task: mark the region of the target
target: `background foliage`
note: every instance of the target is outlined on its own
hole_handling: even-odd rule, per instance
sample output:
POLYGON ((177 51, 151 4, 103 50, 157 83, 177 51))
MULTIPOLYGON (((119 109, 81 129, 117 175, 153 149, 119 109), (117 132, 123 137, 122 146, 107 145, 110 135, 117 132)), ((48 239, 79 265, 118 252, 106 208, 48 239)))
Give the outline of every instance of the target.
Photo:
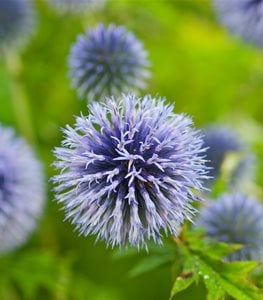
MULTIPOLYGON (((30 45, 21 55, 21 69, 17 74, 4 59, 0 59, 0 120, 3 124, 15 126, 20 133, 24 134, 15 117, 14 108, 20 110, 15 91, 21 89, 27 94, 36 138, 34 144, 45 166, 48 179, 55 172, 50 165, 53 160, 52 149, 60 143, 62 136, 60 128, 74 122, 74 115, 87 112, 85 101, 78 101, 76 94, 69 85, 67 62, 70 46, 76 40, 76 36, 87 27, 95 25, 99 22, 124 25, 135 33, 143 42, 150 55, 153 77, 146 92, 166 97, 168 101, 175 102, 176 112, 185 112, 194 117, 195 125, 200 126, 215 122, 226 122, 237 129, 245 140, 250 142, 259 159, 255 194, 263 199, 261 188, 263 181, 263 117, 262 105, 263 89, 263 52, 230 36, 218 23, 208 0, 115 0, 109 1, 103 10, 80 16, 60 15, 49 9, 45 1, 35 0, 38 13, 38 28, 30 45)), ((13 253, 0 258, 0 299, 89 299, 94 300, 149 299, 153 300, 168 299, 172 285, 170 260, 174 245, 167 239, 165 248, 154 248, 150 257, 146 252, 119 254, 117 250, 107 249, 102 242, 94 244, 94 237, 79 237, 70 224, 62 222, 64 217, 59 206, 54 202, 50 184, 48 183, 47 203, 44 215, 37 230, 25 246, 13 253), (136 265, 143 258, 144 266, 136 265), (140 268, 150 271, 142 274, 140 268), (153 259, 154 255, 160 259, 153 259)), ((178 299, 206 299, 205 285, 201 281, 174 297, 178 299)), ((250 264, 244 272, 254 267, 250 264)), ((186 255, 188 250, 181 250, 186 255)), ((258 275, 259 282, 263 276, 258 275)))

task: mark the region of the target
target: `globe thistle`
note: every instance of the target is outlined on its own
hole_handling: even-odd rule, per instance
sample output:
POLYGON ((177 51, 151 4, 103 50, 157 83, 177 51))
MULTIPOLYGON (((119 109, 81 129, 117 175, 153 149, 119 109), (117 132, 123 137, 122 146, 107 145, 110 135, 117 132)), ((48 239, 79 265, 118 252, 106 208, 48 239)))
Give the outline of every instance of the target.
POLYGON ((106 0, 48 0, 49 5, 53 8, 58 12, 63 14, 68 13, 81 13, 85 12, 92 11, 95 9, 102 7, 105 1, 106 0))
POLYGON ((1 0, 0 3, 0 48, 6 48, 11 46, 16 48, 21 46, 25 44, 28 40, 33 31, 35 20, 35 14, 30 1, 28 0, 1 0))
POLYGON ((263 46, 263 0, 215 0, 215 8, 222 24, 226 26, 232 33, 256 45, 263 46))
POLYGON ((36 221, 42 212, 44 200, 44 189, 42 167, 32 150, 25 142, 22 138, 16 137, 11 128, 5 128, 0 125, 0 252, 2 253, 11 250, 25 242, 28 236, 36 226, 36 221))
POLYGON ((253 182, 256 173, 257 167, 256 168, 257 162, 257 158, 255 154, 251 153, 247 154, 239 160, 232 172, 231 176, 230 177, 230 187, 233 187, 234 189, 238 189, 242 188, 244 191, 244 188, 253 182))
POLYGON ((177 235, 178 228, 185 219, 190 219, 194 211, 191 202, 198 199, 193 192, 202 190, 202 180, 205 176, 206 170, 203 159, 199 157, 202 152, 202 140, 197 131, 192 128, 192 119, 182 114, 173 114, 173 105, 165 105, 162 99, 153 98, 149 95, 140 98, 130 95, 123 95, 119 102, 115 101, 114 97, 107 99, 105 105, 94 102, 89 106, 90 115, 77 117, 75 127, 68 126, 63 130, 65 137, 60 148, 55 149, 56 160, 55 167, 62 172, 52 178, 56 185, 55 191, 57 201, 63 203, 67 218, 75 224, 80 233, 86 235, 92 234, 97 235, 97 239, 102 239, 113 246, 118 245, 146 246, 147 240, 152 239, 157 243, 161 243, 161 231, 177 235))
POLYGON ((252 198, 242 194, 236 193, 234 194, 226 194, 222 196, 216 201, 211 201, 201 210, 199 218, 197 221, 197 225, 203 227, 207 235, 214 240, 228 243, 241 244, 245 246, 228 257, 229 260, 262 260, 263 254, 263 206, 252 198))
POLYGON ((72 47, 69 59, 70 75, 73 87, 76 88, 80 96, 91 100, 100 98, 106 96, 119 95, 132 89, 140 89, 145 87, 145 80, 149 74, 147 70, 149 63, 147 59, 147 54, 140 43, 132 33, 127 31, 124 27, 111 25, 107 27, 101 24, 94 29, 88 30, 85 35, 80 35, 75 43, 72 47))
POLYGON ((210 126, 203 130, 203 134, 204 146, 207 150, 206 151, 206 160, 207 158, 206 164, 209 169, 209 176, 212 178, 207 181, 211 183, 215 178, 216 178, 220 175, 220 171, 226 155, 230 152, 237 152, 242 151, 244 146, 235 133, 230 128, 221 126, 210 126))

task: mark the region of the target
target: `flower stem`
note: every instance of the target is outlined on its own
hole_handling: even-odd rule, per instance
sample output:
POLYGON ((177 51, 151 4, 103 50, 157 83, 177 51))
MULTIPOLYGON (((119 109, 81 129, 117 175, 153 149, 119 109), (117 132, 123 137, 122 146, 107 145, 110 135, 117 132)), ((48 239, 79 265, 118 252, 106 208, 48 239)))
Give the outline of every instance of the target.
POLYGON ((18 54, 10 52, 7 53, 5 53, 5 57, 6 65, 8 72, 10 76, 10 86, 11 96, 15 118, 16 118, 17 125, 21 133, 30 143, 35 144, 35 137, 33 127, 34 129, 29 104, 21 79, 22 64, 18 54))

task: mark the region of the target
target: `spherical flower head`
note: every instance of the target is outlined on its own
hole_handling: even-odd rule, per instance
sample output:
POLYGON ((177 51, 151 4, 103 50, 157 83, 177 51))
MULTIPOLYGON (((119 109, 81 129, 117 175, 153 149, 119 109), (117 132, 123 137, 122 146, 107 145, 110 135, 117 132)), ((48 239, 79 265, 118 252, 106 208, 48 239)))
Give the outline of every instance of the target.
POLYGON ((48 0, 48 4, 58 12, 64 14, 69 13, 73 14, 77 14, 89 12, 93 11, 103 6, 103 4, 107 1, 105 0, 48 0))
POLYGON ((227 259, 230 260, 257 260, 262 261, 263 255, 263 205, 252 198, 245 195, 237 193, 232 194, 226 194, 222 196, 216 201, 211 201, 200 211, 200 215, 196 225, 201 226, 205 229, 207 236, 208 236, 217 241, 235 244, 242 244, 244 247, 230 255, 227 259))
POLYGON ((262 47, 263 45, 263 0, 214 0, 215 4, 215 8, 222 24, 226 26, 231 32, 237 36, 241 37, 247 41, 262 47))
POLYGON ((239 160, 230 177, 230 185, 233 189, 238 190, 241 188, 244 190, 246 186, 250 187, 250 184, 254 181, 256 172, 257 170, 257 160, 258 162, 256 155, 252 153, 247 153, 249 154, 246 154, 239 160))
POLYGON ((7 48, 12 47, 17 48, 25 45, 33 31, 35 20, 35 14, 30 1, 28 0, 1 0, 0 3, 0 48, 7 48))
POLYGON ((44 189, 42 167, 31 148, 27 145, 23 139, 16 137, 12 129, 0 126, 0 253, 6 252, 15 248, 24 243, 29 235, 36 226, 36 221, 40 215, 43 209, 44 199, 44 189))
POLYGON ((221 126, 210 126, 203 130, 203 134, 204 146, 207 150, 206 151, 206 159, 207 159, 206 163, 209 170, 209 175, 211 177, 210 181, 216 178, 220 175, 220 170, 224 160, 226 156, 229 152, 237 152, 243 150, 243 144, 235 133, 230 128, 221 126))
POLYGON ((80 96, 92 100, 97 100, 105 96, 119 95, 123 92, 145 88, 145 80, 149 75, 147 68, 149 64, 147 58, 147 54, 142 45, 131 32, 128 32, 124 27, 111 25, 107 27, 101 24, 94 29, 88 30, 85 35, 80 35, 75 43, 72 47, 69 59, 70 75, 73 87, 76 88, 80 96))
POLYGON ((64 205, 67 218, 71 219, 81 233, 85 235, 92 234, 97 235, 97 239, 103 239, 110 245, 131 245, 139 248, 146 245, 147 240, 152 239, 157 243, 161 243, 161 231, 177 235, 178 228, 185 219, 190 219, 194 211, 190 203, 198 198, 193 192, 202 190, 202 180, 206 172, 204 161, 199 157, 202 151, 202 140, 197 131, 192 128, 192 119, 182 114, 173 114, 173 105, 165 105, 163 100, 154 98, 149 95, 137 99, 133 94, 123 95, 117 103, 113 97, 107 100, 105 105, 94 102, 90 106, 90 115, 77 117, 75 128, 68 126, 64 131, 65 137, 61 148, 55 148, 55 154, 58 159, 55 163, 56 168, 62 171, 52 179, 57 185, 55 189, 56 199, 64 205))

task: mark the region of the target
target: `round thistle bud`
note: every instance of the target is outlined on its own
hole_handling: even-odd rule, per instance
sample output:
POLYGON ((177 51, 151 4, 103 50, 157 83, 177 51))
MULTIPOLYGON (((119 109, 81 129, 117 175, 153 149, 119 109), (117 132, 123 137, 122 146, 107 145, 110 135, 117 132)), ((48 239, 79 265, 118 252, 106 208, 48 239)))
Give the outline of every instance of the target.
POLYGON ((133 94, 123 95, 119 102, 112 98, 107 99, 106 104, 101 104, 94 102, 89 107, 90 115, 77 117, 75 128, 68 126, 64 129, 65 138, 61 147, 55 149, 56 160, 55 167, 61 171, 59 175, 54 176, 53 180, 57 185, 55 189, 57 201, 61 202, 64 206, 67 218, 71 219, 81 233, 85 235, 92 234, 97 235, 97 239, 102 239, 113 246, 118 245, 146 246, 147 240, 152 239, 157 243, 161 243, 161 231, 177 235, 178 228, 185 219, 191 219, 194 210, 190 203, 199 198, 192 192, 202 190, 202 180, 205 176, 206 170, 203 159, 199 157, 202 152, 202 141, 197 131, 193 130, 191 118, 181 114, 173 114, 173 105, 165 105, 163 100, 153 98, 149 95, 142 98, 136 98, 133 94))
POLYGON ((215 8, 221 22, 224 25, 234 34, 245 39, 247 41, 260 46, 263 46, 263 0, 214 0, 215 4, 215 8))
POLYGON ((31 148, 26 144, 24 140, 15 136, 12 129, 0 126, 0 252, 6 252, 24 243, 28 236, 35 227, 37 218, 42 214, 44 199, 44 184, 41 164, 36 158, 31 148))
POLYGON ((105 1, 106 0, 48 0, 49 5, 53 8, 58 12, 63 14, 68 13, 81 13, 85 12, 92 11, 97 8, 102 7, 105 1))
POLYGON ((78 37, 77 41, 72 47, 69 59, 70 71, 70 75, 72 82, 72 86, 77 89, 80 96, 93 100, 106 96, 119 95, 132 89, 140 89, 145 87, 145 80, 149 75, 147 68, 149 64, 146 53, 141 44, 132 33, 127 31, 124 27, 111 25, 108 27, 99 24, 95 29, 88 30, 86 34, 78 37))
POLYGON ((240 244, 244 245, 243 248, 235 252, 228 257, 229 260, 262 260, 263 256, 263 208, 262 204, 242 194, 227 194, 222 196, 216 201, 210 201, 201 211, 197 223, 198 226, 204 227, 207 235, 208 236, 217 241, 240 244))
MULTIPOLYGON (((210 126, 203 130, 203 134, 204 146, 207 150, 206 151, 206 160, 207 158, 206 164, 209 169, 209 173, 208 175, 212 177, 206 181, 208 185, 212 183, 220 174, 221 168, 225 159, 227 154, 233 152, 237 153, 241 153, 244 151, 245 147, 236 134, 230 128, 221 126, 210 126)), ((244 167, 248 164, 242 164, 242 168, 244 172, 244 167)), ((236 169, 236 175, 241 174, 236 169)))
POLYGON ((1 0, 0 3, 0 48, 8 47, 12 46, 19 47, 23 45, 27 42, 29 37, 32 33, 35 19, 35 15, 30 0, 1 0))
POLYGON ((255 154, 249 153, 242 157, 238 162, 235 168, 234 168, 230 177, 230 183, 229 181, 230 186, 236 190, 239 190, 241 187, 244 190, 246 186, 250 187, 250 184, 254 181, 256 172, 257 170, 257 158, 255 154))

